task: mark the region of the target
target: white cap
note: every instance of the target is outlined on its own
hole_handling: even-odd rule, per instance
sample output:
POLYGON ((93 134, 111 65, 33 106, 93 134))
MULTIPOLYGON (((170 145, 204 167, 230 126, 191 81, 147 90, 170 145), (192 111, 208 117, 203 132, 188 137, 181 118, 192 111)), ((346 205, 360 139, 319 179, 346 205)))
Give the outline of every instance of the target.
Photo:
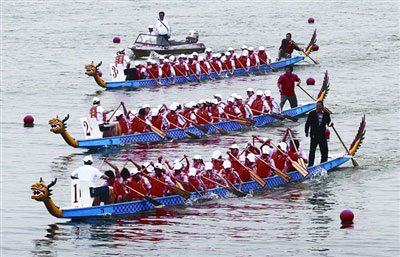
POLYGON ((165 63, 169 63, 171 61, 169 59, 165 59, 164 62, 165 63))
POLYGON ((177 110, 177 105, 174 103, 173 102, 170 106, 170 110, 175 111, 177 110))
POLYGON ((92 155, 87 155, 83 158, 83 162, 89 162, 89 161, 93 163, 93 160, 92 155))
POLYGON ((222 157, 222 155, 220 151, 219 150, 215 150, 212 155, 213 160, 214 159, 218 159, 218 158, 222 157))
POLYGON ((230 56, 232 54, 228 51, 226 52, 225 53, 226 56, 230 56))
POLYGON ((231 47, 230 47, 226 50, 230 51, 234 51, 235 50, 231 47))
POLYGON ((156 163, 154 166, 155 169, 162 169, 163 168, 161 163, 156 163))
POLYGON ((179 170, 183 168, 183 167, 182 163, 178 162, 174 164, 174 170, 179 170))
POLYGON ((265 96, 271 96, 271 91, 270 90, 266 90, 265 92, 265 96))
POLYGON ((192 108, 193 107, 197 104, 195 101, 191 101, 190 103, 192 108))
POLYGON ((284 142, 282 142, 278 144, 278 148, 279 146, 281 150, 285 152, 286 152, 287 146, 288 145, 284 142))
POLYGON ((150 62, 151 64, 152 60, 151 57, 150 59, 149 57, 146 61, 146 62, 150 62))
POLYGON ((249 88, 245 91, 250 92, 254 92, 254 89, 253 88, 249 88))
POLYGON ((230 97, 231 98, 227 98, 229 99, 226 101, 231 102, 233 103, 234 102, 234 98, 230 97))
POLYGON ((140 61, 135 61, 134 64, 134 66, 139 66, 140 65, 140 61))
POLYGON ((195 176, 197 172, 196 168, 192 167, 189 169, 188 176, 195 176))
POLYGON ((260 46, 259 49, 259 51, 264 51, 266 49, 262 46, 260 46))
POLYGON ((158 114, 158 109, 156 108, 154 108, 151 110, 152 116, 157 116, 158 114))
POLYGON ((263 91, 261 90, 257 90, 256 94, 259 96, 262 96, 263 95, 263 91))
POLYGON ((189 110, 192 106, 190 102, 188 104, 187 102, 184 106, 185 108, 189 108, 189 110))
POLYGON ((211 99, 207 98, 205 100, 206 104, 207 102, 210 103, 211 101, 211 99))
POLYGON ((249 47, 248 50, 250 51, 254 51, 254 48, 253 47, 249 47))
POLYGON ((230 97, 234 98, 238 95, 236 93, 232 93, 230 96, 230 97))
POLYGON ((220 58, 221 56, 221 54, 219 53, 215 53, 217 54, 213 55, 213 58, 215 55, 216 58, 220 58))
POLYGON ((145 104, 141 107, 144 108, 150 108, 150 105, 149 104, 145 104))
POLYGON ((199 102, 201 104, 205 103, 205 100, 204 99, 200 99, 199 102))
POLYGON ((157 64, 157 62, 156 61, 152 59, 150 62, 152 63, 150 64, 157 64))
POLYGON ((193 52, 192 55, 194 56, 198 56, 198 53, 197 52, 193 52))
POLYGON ((121 110, 117 110, 115 114, 115 117, 118 117, 124 114, 123 113, 121 110))
POLYGON ((187 58, 188 57, 184 54, 179 55, 183 58, 187 58))
POLYGON ((201 155, 197 154, 195 155, 194 155, 193 159, 196 160, 202 160, 202 159, 201 155))
POLYGON ((148 28, 153 28, 153 25, 149 25, 148 28))
POLYGON ((262 154, 270 154, 271 150, 271 149, 268 145, 264 145, 261 149, 262 154))
POLYGON ((213 168, 213 166, 211 162, 206 162, 205 165, 205 170, 212 170, 213 168))
POLYGON ((175 56, 172 56, 172 54, 169 58, 169 60, 172 61, 170 62, 175 61, 175 56))
POLYGON ((211 103, 214 104, 218 104, 218 100, 214 98, 215 99, 212 99, 211 103))
POLYGON ((136 167, 132 168, 130 171, 130 175, 132 176, 140 172, 139 171, 136 167))
POLYGON ((242 48, 243 49, 247 49, 247 46, 246 45, 242 45, 241 49, 242 48))
POLYGON ((216 97, 223 99, 222 98, 221 94, 218 94, 218 93, 213 96, 216 97))
POLYGON ((97 103, 101 101, 100 100, 98 97, 94 97, 92 100, 93 103, 97 103))
POLYGON ((229 160, 225 160, 223 163, 223 168, 226 169, 227 168, 231 168, 231 162, 229 160))
POLYGON ((234 144, 230 146, 230 149, 239 149, 239 146, 236 144, 234 144))
POLYGON ((212 52, 212 49, 210 48, 206 48, 205 52, 212 52))
POLYGON ((248 52, 249 51, 245 50, 242 52, 242 56, 248 56, 248 52))
POLYGON ((255 155, 251 153, 246 156, 246 157, 249 161, 253 163, 253 162, 257 161, 255 159, 255 155))
POLYGON ((124 52, 126 50, 124 48, 120 48, 119 52, 124 52))
POLYGON ((193 57, 193 54, 192 54, 188 56, 189 59, 193 59, 194 55, 193 57))
POLYGON ((236 95, 235 98, 236 99, 242 99, 244 98, 240 95, 236 95))
POLYGON ((160 56, 159 57, 160 60, 164 60, 166 58, 162 55, 160 56))

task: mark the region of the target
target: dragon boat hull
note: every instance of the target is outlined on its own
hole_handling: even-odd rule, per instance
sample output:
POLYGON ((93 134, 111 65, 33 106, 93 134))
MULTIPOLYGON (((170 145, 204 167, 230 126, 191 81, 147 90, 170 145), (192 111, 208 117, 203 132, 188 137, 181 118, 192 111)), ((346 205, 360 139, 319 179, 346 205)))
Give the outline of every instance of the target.
MULTIPOLYGON (((116 146, 128 143, 147 143, 167 141, 167 138, 162 138, 154 132, 144 132, 146 133, 132 134, 128 135, 93 139, 77 140, 78 144, 77 145, 78 148, 96 148, 116 146)), ((308 112, 316 108, 316 103, 311 103, 283 111, 282 113, 294 117, 299 116, 308 112)), ((229 131, 236 131, 250 128, 232 121, 224 121, 222 122, 214 123, 214 126, 229 131)), ((278 120, 266 115, 259 115, 253 117, 256 127, 261 127, 278 120)), ((172 129, 168 131, 167 137, 168 136, 173 139, 181 139, 190 138, 190 136, 180 129, 172 129)), ((184 129, 200 137, 206 136, 205 133, 193 126, 188 127, 184 129)), ((209 124, 204 125, 208 130, 207 134, 211 134, 217 131, 217 129, 209 124)))
MULTIPOLYGON (((143 80, 134 80, 115 82, 106 82, 106 89, 129 88, 137 88, 149 86, 156 86, 158 82, 154 79, 147 79, 143 80)), ((301 61, 306 57, 301 56, 297 56, 292 58, 272 63, 271 64, 272 68, 278 69, 283 68, 287 66, 292 65, 301 61)), ((272 71, 270 67, 265 64, 262 64, 259 71, 255 66, 250 67, 249 73, 254 74, 260 72, 268 72, 272 71)), ((234 70, 233 76, 246 76, 247 74, 244 68, 238 68, 234 70)), ((177 76, 175 83, 184 83, 189 82, 185 76, 177 76)), ((166 77, 161 79, 161 85, 170 85, 170 80, 166 77)), ((219 78, 218 74, 212 71, 210 77, 214 79, 219 78)), ((206 74, 202 74, 199 80, 208 80, 209 78, 206 74)), ((195 75, 190 75, 190 79, 193 83, 198 81, 195 75)), ((228 77, 228 71, 224 70, 219 77, 228 77)))
MULTIPOLYGON (((154 205, 145 200, 140 200, 136 201, 107 205, 82 208, 68 208, 62 209, 62 218, 66 218, 76 220, 81 220, 87 218, 119 216, 130 215, 139 212, 149 210, 155 208, 154 205)), ((347 157, 339 157, 326 162, 309 168, 309 173, 305 178, 297 171, 290 172, 291 180, 288 182, 292 182, 306 180, 318 174, 320 170, 330 170, 339 166, 351 159, 347 157)), ((154 199, 166 206, 172 206, 181 205, 185 203, 184 199, 178 195, 156 198, 154 199)), ((278 176, 272 176, 274 177, 264 178, 266 184, 265 188, 276 187, 287 183, 283 179, 278 176)), ((262 189, 260 185, 252 180, 243 183, 242 192, 246 193, 262 189)), ((208 191, 208 195, 213 195, 219 197, 227 197, 230 193, 225 188, 219 187, 208 191)), ((190 198, 186 201, 193 201, 202 197, 196 192, 192 192, 190 198)), ((201 195, 205 193, 200 190, 201 195)))

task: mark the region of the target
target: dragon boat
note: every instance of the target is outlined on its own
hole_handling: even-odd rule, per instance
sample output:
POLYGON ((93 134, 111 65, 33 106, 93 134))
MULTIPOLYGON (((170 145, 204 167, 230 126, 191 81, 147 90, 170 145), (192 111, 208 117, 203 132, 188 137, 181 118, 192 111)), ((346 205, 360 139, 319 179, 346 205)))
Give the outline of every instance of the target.
MULTIPOLYGON (((206 196, 204 191, 188 192, 188 197, 183 198, 181 195, 173 195, 164 197, 154 198, 146 197, 142 200, 112 204, 100 206, 92 206, 95 199, 90 198, 88 183, 87 181, 72 182, 71 189, 71 207, 63 208, 57 207, 51 198, 52 192, 52 187, 56 184, 57 178, 48 185, 40 177, 40 181, 31 186, 32 193, 31 198, 37 201, 43 202, 50 214, 58 218, 65 218, 75 220, 83 220, 87 218, 100 218, 129 215, 155 208, 156 206, 170 206, 183 205, 187 202, 196 202, 197 199, 212 199, 229 196, 233 188, 225 187, 219 187, 208 190, 206 196)), ((307 168, 306 176, 300 169, 288 173, 288 180, 276 175, 262 179, 265 183, 262 187, 257 179, 244 182, 241 189, 243 191, 236 191, 243 194, 263 189, 264 188, 270 188, 297 181, 301 181, 309 179, 322 173, 324 170, 329 171, 345 163, 351 159, 354 166, 358 166, 353 157, 361 145, 366 133, 366 124, 364 115, 354 140, 348 149, 338 135, 338 136, 346 151, 346 154, 339 154, 326 162, 307 168)), ((238 184, 232 186, 237 190, 238 184)))
MULTIPOLYGON (((78 140, 75 139, 66 131, 68 116, 62 120, 58 116, 48 121, 51 127, 50 131, 56 134, 61 134, 68 145, 78 148, 96 148, 116 146, 131 143, 149 143, 166 141, 173 139, 175 140, 195 137, 202 137, 217 132, 219 128, 228 131, 234 131, 243 130, 251 128, 250 124, 240 124, 240 120, 234 121, 224 121, 211 124, 207 124, 201 125, 207 130, 206 133, 194 126, 190 126, 184 129, 171 129, 167 132, 167 136, 163 138, 158 134, 154 132, 147 132, 135 134, 131 134, 120 136, 109 137, 78 140)), ((309 103, 304 105, 283 111, 282 114, 292 117, 300 116, 316 108, 316 103, 309 103)), ((280 120, 264 114, 255 116, 254 115, 252 123, 255 127, 261 127, 280 120)), ((86 128, 88 132, 93 129, 98 129, 95 125, 91 127, 86 122, 86 128)))
MULTIPOLYGON (((142 87, 151 86, 158 86, 156 79, 133 80, 123 81, 104 81, 98 74, 98 68, 102 65, 101 61, 97 66, 93 62, 84 66, 86 70, 85 74, 93 77, 96 82, 100 87, 108 89, 129 88, 133 89, 142 87)), ((226 78, 228 77, 229 71, 223 70, 219 76, 216 72, 211 72, 209 77, 207 74, 203 74, 198 78, 193 74, 189 76, 190 81, 184 76, 177 76, 175 83, 180 84, 190 82, 195 82, 213 79, 226 78)), ((231 75, 235 77, 240 76, 247 76, 251 74, 270 72, 273 70, 268 65, 264 64, 261 64, 259 71, 256 66, 251 66, 248 74, 244 68, 239 68, 235 69, 233 75, 231 75)), ((280 69, 294 64, 304 60, 305 56, 298 56, 292 58, 271 63, 271 67, 275 69, 280 69)), ((161 79, 160 85, 171 85, 171 81, 170 78, 165 77, 161 79)))

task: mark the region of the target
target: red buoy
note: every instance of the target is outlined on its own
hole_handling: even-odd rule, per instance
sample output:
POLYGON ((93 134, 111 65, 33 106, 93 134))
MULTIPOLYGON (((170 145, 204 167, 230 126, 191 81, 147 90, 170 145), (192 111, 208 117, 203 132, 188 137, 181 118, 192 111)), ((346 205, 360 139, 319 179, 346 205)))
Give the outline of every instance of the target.
POLYGON ((353 224, 354 215, 352 211, 350 210, 343 210, 340 215, 340 218, 342 222, 342 224, 353 224))
POLYGON ((307 85, 315 85, 315 79, 311 77, 307 79, 306 82, 307 85))
POLYGON ((102 73, 99 69, 97 72, 97 73, 99 77, 102 77, 102 73))
POLYGON ((313 24, 315 20, 313 19, 315 18, 310 17, 308 20, 309 25, 310 24, 313 24))
POLYGON ((33 127, 34 125, 34 120, 33 116, 29 115, 26 115, 23 120, 24 122, 24 127, 33 127))
POLYGON ((312 49, 312 51, 318 51, 319 50, 319 46, 315 44, 312 49))
POLYGON ((120 43, 120 38, 118 37, 114 37, 113 39, 113 43, 120 43))

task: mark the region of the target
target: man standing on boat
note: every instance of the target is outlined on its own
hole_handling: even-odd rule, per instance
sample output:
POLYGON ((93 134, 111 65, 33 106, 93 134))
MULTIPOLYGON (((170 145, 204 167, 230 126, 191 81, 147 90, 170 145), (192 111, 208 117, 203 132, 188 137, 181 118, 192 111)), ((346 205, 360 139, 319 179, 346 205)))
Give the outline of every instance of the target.
POLYGON ((286 38, 282 40, 282 42, 280 48, 279 47, 278 61, 282 59, 283 58, 291 58, 291 55, 294 49, 298 50, 299 51, 303 51, 303 49, 300 49, 297 45, 291 38, 291 33, 287 33, 286 36, 286 38))
POLYGON ((109 177, 100 172, 100 170, 92 166, 93 162, 92 157, 93 156, 89 155, 84 157, 83 161, 84 165, 74 170, 71 175, 71 179, 77 179, 87 181, 88 183, 91 198, 92 197, 100 197, 100 205, 104 205, 104 203, 108 202, 110 198, 110 192, 108 186, 97 186, 97 182, 99 178, 107 180, 109 177))
POLYGON ((280 107, 282 111, 286 101, 289 100, 289 101, 291 108, 297 107, 297 99, 294 88, 295 88, 295 83, 296 81, 298 86, 299 85, 301 81, 299 77, 295 74, 293 72, 293 68, 292 66, 289 66, 285 67, 285 74, 281 75, 278 80, 277 84, 281 95, 281 98, 280 107))
POLYGON ((315 152, 318 144, 320 149, 321 155, 321 163, 328 161, 328 150, 327 137, 325 133, 326 125, 331 126, 334 124, 331 121, 330 114, 324 110, 324 105, 322 101, 318 101, 316 106, 316 110, 309 113, 305 126, 305 134, 308 138, 310 130, 310 139, 311 137, 309 156, 308 167, 314 166, 315 152))
POLYGON ((153 26, 153 29, 154 33, 157 37, 157 44, 160 45, 169 45, 169 39, 171 36, 171 32, 172 32, 170 23, 163 17, 165 17, 165 13, 162 11, 159 12, 159 17, 155 22, 153 26))

